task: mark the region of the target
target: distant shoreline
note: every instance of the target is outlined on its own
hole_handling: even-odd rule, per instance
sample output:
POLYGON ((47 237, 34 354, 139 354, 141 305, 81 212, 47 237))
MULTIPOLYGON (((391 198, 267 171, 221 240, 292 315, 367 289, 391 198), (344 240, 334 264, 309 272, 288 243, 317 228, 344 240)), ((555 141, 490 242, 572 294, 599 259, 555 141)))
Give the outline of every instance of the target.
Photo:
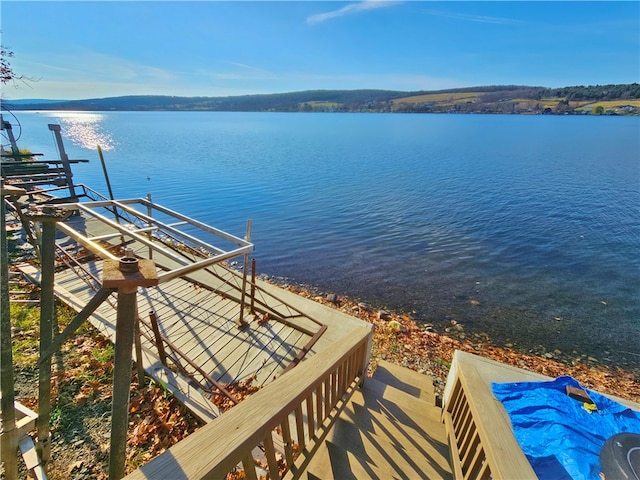
POLYGON ((199 111, 240 112, 313 112, 356 113, 449 113, 474 114, 574 115, 640 115, 640 83, 615 85, 577 86, 551 89, 543 87, 519 86, 484 86, 434 91, 419 91, 411 92, 367 89, 359 90, 313 90, 296 92, 218 97, 183 97, 160 95, 142 95, 72 100, 27 99, 2 102, 9 110, 78 111, 199 111))

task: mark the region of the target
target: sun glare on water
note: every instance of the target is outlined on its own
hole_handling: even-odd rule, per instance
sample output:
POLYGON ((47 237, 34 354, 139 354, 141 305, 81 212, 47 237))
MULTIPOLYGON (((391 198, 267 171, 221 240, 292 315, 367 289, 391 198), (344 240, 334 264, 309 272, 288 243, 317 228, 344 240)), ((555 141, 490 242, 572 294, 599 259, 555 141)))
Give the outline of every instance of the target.
POLYGON ((96 113, 74 112, 57 112, 52 116, 59 120, 62 130, 63 137, 72 141, 76 145, 88 149, 95 150, 98 145, 105 151, 114 150, 115 144, 110 133, 103 131, 102 124, 104 119, 104 115, 96 113))

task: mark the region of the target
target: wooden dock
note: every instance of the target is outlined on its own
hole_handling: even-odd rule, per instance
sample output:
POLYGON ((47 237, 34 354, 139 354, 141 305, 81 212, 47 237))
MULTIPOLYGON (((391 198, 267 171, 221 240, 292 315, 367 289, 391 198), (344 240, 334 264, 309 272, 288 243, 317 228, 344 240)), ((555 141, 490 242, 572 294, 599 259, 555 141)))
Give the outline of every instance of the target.
MULTIPOLYGON (((152 257, 161 280, 158 286, 138 288, 137 295, 141 363, 145 371, 152 377, 161 382, 201 420, 208 423, 222 413, 211 401, 211 397, 219 392, 218 385, 226 385, 249 380, 253 386, 261 387, 272 381, 307 355, 312 355, 357 326, 361 321, 261 281, 251 282, 223 262, 209 264, 180 275, 173 275, 175 271, 189 269, 191 264, 207 262, 207 255, 184 259, 183 251, 166 247, 174 241, 160 242, 157 230, 176 230, 162 223, 155 227, 156 238, 147 234, 149 221, 144 225, 145 233, 130 235, 131 222, 124 226, 96 215, 76 215, 58 229, 57 241, 60 264, 66 263, 66 268, 59 267, 54 280, 54 290, 57 297, 79 313, 85 308, 102 288, 104 257, 114 258, 124 245, 141 258, 152 257)), ((117 294, 114 290, 104 302, 100 303, 89 319, 99 331, 115 342, 117 310, 117 294)), ((40 270, 29 264, 20 265, 21 271, 36 283, 40 281, 40 270)), ((215 247, 212 254, 227 257, 223 249, 215 247)), ((249 243, 236 240, 245 251, 249 243)))
MULTIPOLYGON (((221 413, 210 400, 212 385, 207 385, 207 379, 211 378, 220 383, 227 384, 255 377, 251 385, 262 386, 277 377, 299 354, 311 338, 310 334, 275 319, 260 323, 255 320, 240 329, 234 320, 237 315, 238 306, 236 302, 222 297, 203 287, 188 280, 177 278, 157 287, 141 288, 138 294, 138 310, 141 320, 151 311, 155 312, 159 330, 171 345, 167 350, 173 350, 175 360, 182 368, 168 368, 162 362, 148 321, 141 321, 142 364, 146 372, 154 378, 165 383, 172 392, 203 421, 211 421, 221 413)), ((70 268, 56 274, 54 288, 57 297, 79 313, 97 292, 70 268)), ((91 323, 103 334, 115 342, 116 314, 116 293, 106 302, 102 303, 90 318, 91 323)), ((20 266, 21 271, 34 281, 39 282, 40 272, 29 264, 20 266)), ((84 265, 95 275, 100 275, 99 260, 84 265)))

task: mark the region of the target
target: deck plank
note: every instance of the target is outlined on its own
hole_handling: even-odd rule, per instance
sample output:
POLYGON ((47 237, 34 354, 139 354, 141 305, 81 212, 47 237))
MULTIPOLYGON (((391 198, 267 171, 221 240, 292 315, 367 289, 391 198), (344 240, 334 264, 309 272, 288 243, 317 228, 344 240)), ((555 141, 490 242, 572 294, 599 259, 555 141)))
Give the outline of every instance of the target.
MULTIPOLYGON (((137 289, 138 311, 142 320, 147 323, 150 310, 156 312, 159 329, 180 351, 215 380, 224 383, 242 380, 255 375, 254 384, 263 385, 273 380, 295 357, 310 339, 309 335, 281 322, 272 317, 260 326, 252 315, 247 315, 248 325, 241 330, 234 321, 239 314, 239 304, 204 287, 179 277, 155 287, 137 289)), ((173 391, 186 399, 194 395, 197 414, 207 422, 216 416, 201 405, 206 399, 206 393, 194 394, 194 386, 160 365, 155 343, 143 335, 141 339, 143 348, 143 367, 156 378, 171 383, 173 391)), ((69 269, 55 274, 55 289, 58 296, 78 311, 93 297, 96 291, 73 271, 69 269)), ((113 341, 115 337, 117 294, 113 293, 109 301, 100 305, 90 320, 113 341)), ((98 279, 102 278, 101 261, 97 260, 86 264, 85 269, 98 279)), ((179 360, 185 369, 192 372, 199 381, 207 381, 183 360, 179 360)), ((140 329, 154 339, 151 329, 144 324, 140 329)), ((39 278, 39 273, 31 266, 30 275, 39 278)))

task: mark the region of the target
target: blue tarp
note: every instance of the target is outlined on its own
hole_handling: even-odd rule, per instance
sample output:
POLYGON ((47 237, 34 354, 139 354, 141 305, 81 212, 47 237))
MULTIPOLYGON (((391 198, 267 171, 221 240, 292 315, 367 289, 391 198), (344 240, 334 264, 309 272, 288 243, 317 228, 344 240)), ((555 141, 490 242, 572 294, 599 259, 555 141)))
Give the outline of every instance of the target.
POLYGON ((492 383, 494 395, 502 402, 510 417, 514 434, 539 479, 568 480, 588 479, 599 480, 600 469, 599 453, 607 439, 613 435, 621 432, 640 433, 640 413, 595 392, 585 389, 598 408, 597 412, 589 413, 582 403, 566 395, 566 386, 582 388, 577 380, 566 375, 549 382, 492 383))

